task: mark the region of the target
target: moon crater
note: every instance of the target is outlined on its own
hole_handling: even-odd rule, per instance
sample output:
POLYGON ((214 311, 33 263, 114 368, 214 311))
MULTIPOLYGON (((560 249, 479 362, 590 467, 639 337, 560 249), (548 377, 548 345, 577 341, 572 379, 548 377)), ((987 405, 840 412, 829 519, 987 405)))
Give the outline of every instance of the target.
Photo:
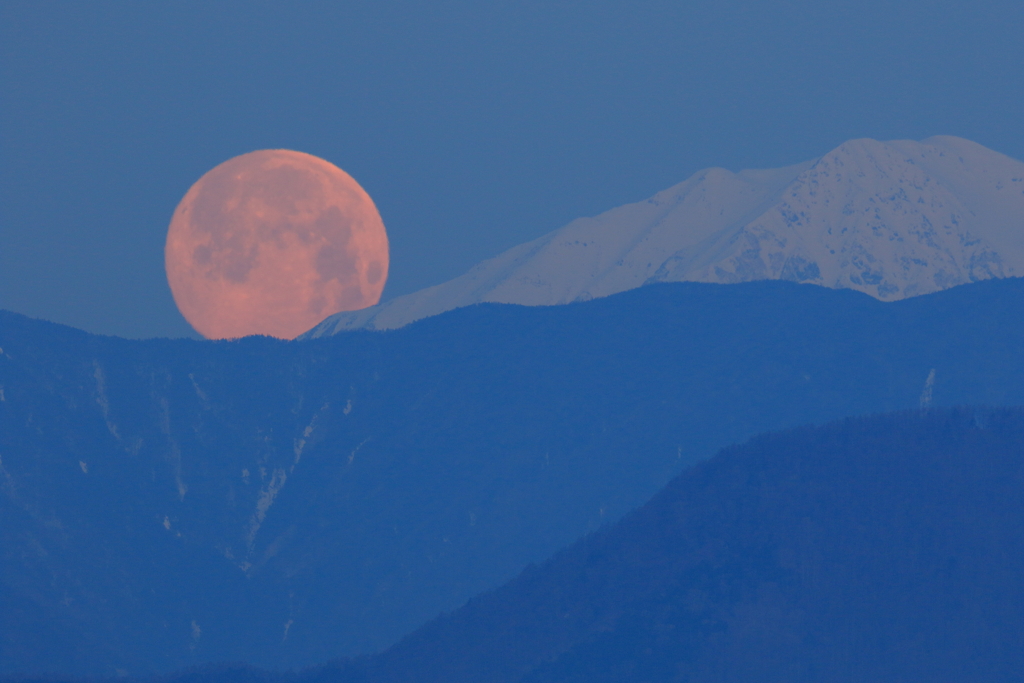
POLYGON ((367 307, 378 302, 388 275, 388 242, 383 223, 373 201, 351 176, 323 159, 291 150, 261 150, 230 159, 208 172, 189 189, 174 213, 166 241, 165 262, 169 284, 180 311, 198 332, 209 338, 234 338, 256 333, 292 339, 334 313, 367 307))

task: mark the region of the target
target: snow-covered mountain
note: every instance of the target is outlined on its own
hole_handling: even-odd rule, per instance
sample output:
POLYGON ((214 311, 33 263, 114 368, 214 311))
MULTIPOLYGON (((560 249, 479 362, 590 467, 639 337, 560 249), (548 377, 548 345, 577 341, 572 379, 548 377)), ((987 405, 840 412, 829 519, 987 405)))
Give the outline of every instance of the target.
POLYGON ((1024 163, 967 140, 940 135, 920 142, 860 140, 848 141, 819 159, 780 169, 732 172, 719 168, 707 169, 645 201, 616 208, 595 217, 578 219, 555 231, 482 262, 458 278, 366 309, 333 315, 306 334, 316 337, 356 328, 391 329, 452 309, 482 302, 553 305, 605 296, 654 282, 688 281, 730 283, 767 279, 783 279, 858 290, 882 300, 896 300, 983 279, 1024 275, 1024 163))

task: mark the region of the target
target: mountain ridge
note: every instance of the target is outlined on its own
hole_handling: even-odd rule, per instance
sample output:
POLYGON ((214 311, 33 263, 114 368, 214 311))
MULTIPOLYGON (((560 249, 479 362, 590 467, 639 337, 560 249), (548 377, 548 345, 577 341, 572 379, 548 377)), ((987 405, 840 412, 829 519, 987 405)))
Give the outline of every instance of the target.
POLYGON ((614 524, 592 532, 541 563, 529 566, 509 581, 432 620, 381 654, 332 661, 300 671, 275 672, 242 665, 207 665, 150 680, 156 683, 642 683, 650 681, 716 683, 787 681, 802 683, 924 680, 950 683, 1021 680, 1024 658, 1024 504, 1018 492, 1024 484, 1024 408, 959 407, 878 414, 767 433, 720 450, 714 457, 684 470, 642 506, 614 524))
POLYGON ((549 307, 484 304, 454 310, 393 331, 367 331, 296 342, 259 337, 228 341, 118 339, 5 313, 0 317, 0 520, 0 579, 0 673, 142 674, 211 661, 241 661, 271 667, 296 667, 385 648, 413 629, 642 504, 684 466, 760 432, 851 415, 932 405, 1024 403, 1024 279, 983 281, 897 302, 882 302, 858 292, 775 281, 736 284, 661 283, 590 301, 549 307))
POLYGON ((915 296, 978 280, 1024 275, 1024 164, 967 140, 940 135, 921 142, 860 139, 847 142, 818 159, 779 169, 732 171, 708 168, 647 200, 612 209, 596 217, 578 219, 557 230, 484 261, 456 279, 366 309, 332 315, 303 336, 316 337, 353 329, 390 329, 455 308, 481 302, 556 305, 605 296, 655 282, 685 281, 731 283, 768 279, 781 279, 858 290, 885 301, 915 296))
POLYGON ((553 683, 671 681, 1020 680, 1023 645, 1024 508, 1016 491, 1024 480, 1024 409, 959 408, 866 416, 763 435, 729 448, 681 473, 644 506, 611 527, 588 536, 505 585, 436 620, 377 657, 329 665, 299 680, 377 683, 448 681, 553 683))

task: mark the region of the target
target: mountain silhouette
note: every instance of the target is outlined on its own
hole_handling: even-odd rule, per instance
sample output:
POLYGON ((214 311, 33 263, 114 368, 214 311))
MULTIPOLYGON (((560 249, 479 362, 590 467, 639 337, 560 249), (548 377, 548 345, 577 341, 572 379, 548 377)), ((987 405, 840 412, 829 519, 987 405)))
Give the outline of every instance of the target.
POLYGON ((530 568, 509 584, 424 627, 379 657, 328 666, 297 680, 372 683, 452 681, 500 683, 622 683, 646 681, 754 682, 759 681, 1010 681, 1024 678, 1024 421, 1023 410, 954 409, 884 415, 757 437, 681 474, 646 505, 611 528, 583 539, 540 567, 530 568))
POLYGON ((237 661, 273 668, 309 666, 341 656, 381 651, 438 614, 451 610, 641 505, 686 467, 754 434, 859 414, 963 404, 1024 404, 1024 280, 1001 278, 888 304, 854 291, 770 281, 727 286, 696 283, 656 284, 593 301, 557 307, 482 305, 460 309, 390 332, 363 331, 294 343, 257 337, 228 342, 122 339, 98 336, 12 314, 0 314, 0 674, 129 675, 168 671, 203 662, 237 661))
POLYGON ((481 302, 552 305, 601 297, 653 283, 685 281, 729 283, 776 279, 858 290, 887 302, 981 280, 1024 275, 1024 163, 967 140, 944 135, 921 141, 850 140, 818 159, 786 168, 732 172, 719 168, 706 169, 644 201, 619 207, 592 218, 584 218, 481 263, 456 279, 361 310, 335 314, 306 334, 319 337, 354 328, 389 329, 448 310, 481 302))

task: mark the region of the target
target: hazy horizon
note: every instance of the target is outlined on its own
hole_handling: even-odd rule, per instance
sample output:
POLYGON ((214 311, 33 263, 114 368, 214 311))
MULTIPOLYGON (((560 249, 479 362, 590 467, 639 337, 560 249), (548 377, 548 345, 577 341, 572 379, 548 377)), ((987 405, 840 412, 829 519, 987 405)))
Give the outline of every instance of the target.
POLYGON ((0 117, 0 307, 101 333, 134 337, 195 335, 174 307, 163 271, 163 244, 172 211, 193 181, 227 158, 257 149, 290 148, 321 156, 351 173, 374 198, 389 232, 392 262, 385 300, 457 277, 475 263, 583 217, 647 197, 707 167, 775 168, 815 158, 851 138, 920 140, 938 134, 958 135, 1017 159, 1024 158, 1024 45, 1024 8, 1018 3, 914 2, 894 6, 882 3, 732 2, 688 7, 677 3, 546 5, 452 3, 438 8, 400 1, 362 6, 313 3, 295 7, 228 3, 155 6, 121 2, 74 5, 8 2, 0 10, 0 117))

